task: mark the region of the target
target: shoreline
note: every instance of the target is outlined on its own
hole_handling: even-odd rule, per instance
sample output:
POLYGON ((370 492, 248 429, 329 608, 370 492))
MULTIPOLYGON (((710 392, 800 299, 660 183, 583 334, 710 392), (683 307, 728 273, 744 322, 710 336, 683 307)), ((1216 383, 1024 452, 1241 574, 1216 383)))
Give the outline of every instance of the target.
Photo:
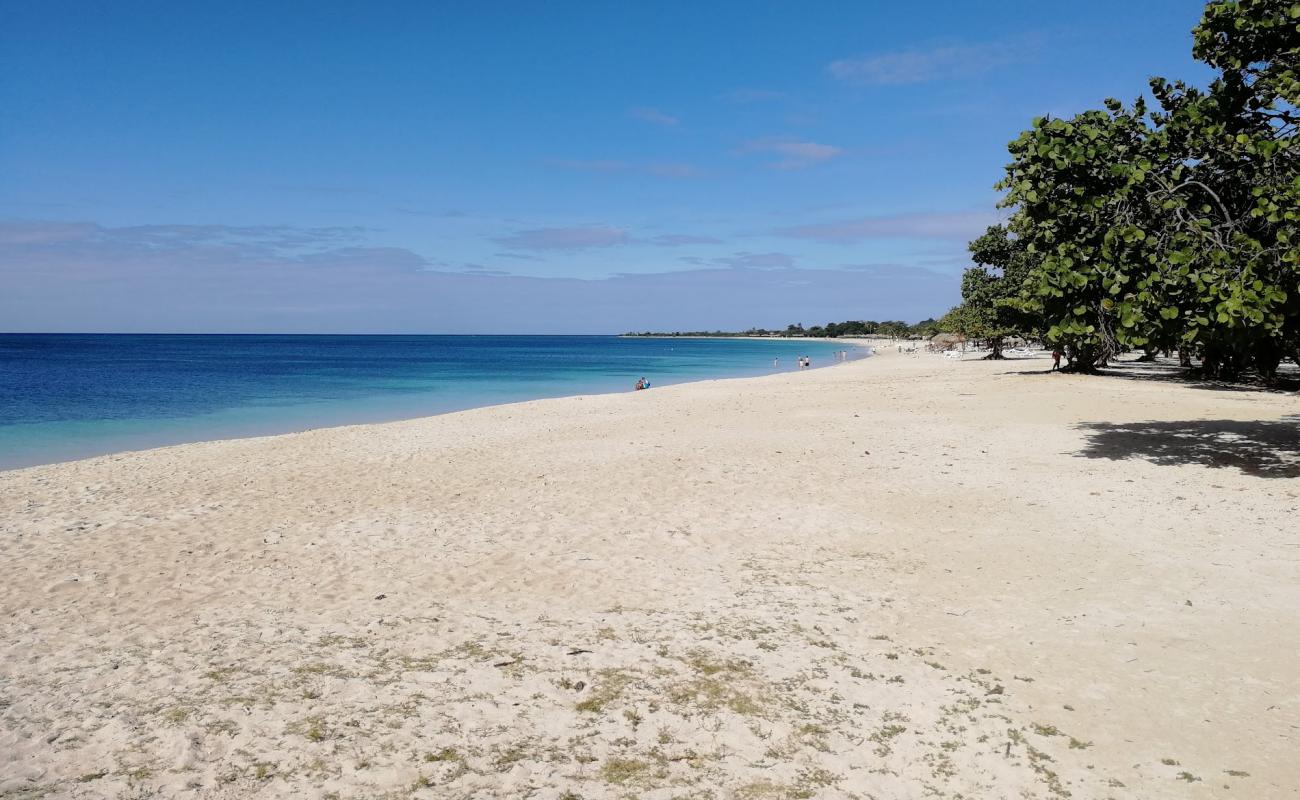
POLYGON ((917 796, 928 787, 969 796, 1172 798, 1211 796, 1286 797, 1300 781, 1300 767, 1287 757, 1299 719, 1290 656, 1300 645, 1300 570, 1286 526, 1297 505, 1284 429, 1294 398, 1146 381, 1041 374, 1042 360, 985 362, 883 353, 837 369, 695 382, 638 392, 536 400, 405 421, 200 443, 0 473, 0 559, 12 567, 0 604, 0 790, 112 796, 132 789, 195 798, 411 793, 415 797, 573 793, 586 798, 675 795, 706 788, 725 796, 917 796))
MULTIPOLYGON (((286 429, 267 432, 252 432, 184 439, 180 441, 160 443, 139 447, 130 447, 103 452, 93 452, 54 460, 14 466, 0 465, 0 473, 75 462, 187 445, 230 440, 258 439, 297 434, 320 430, 403 422, 486 408, 511 405, 549 399, 553 400, 621 394, 625 389, 602 392, 586 392, 529 398, 498 403, 475 404, 411 416, 403 415, 394 417, 383 415, 377 419, 329 423, 307 427, 290 426, 286 429)), ((769 375, 735 375, 729 376, 690 379, 652 386, 652 390, 685 384, 725 380, 742 380, 769 375)), ((851 350, 871 350, 870 346, 850 339, 843 339, 851 350)), ((794 370, 800 372, 842 365, 848 361, 815 365, 806 370, 794 370)), ((847 360, 854 361, 869 357, 875 353, 870 352, 847 360)), ((770 375, 788 374, 792 370, 780 370, 770 375)), ((731 337, 689 337, 727 339, 731 337)), ((239 411, 234 407, 223 411, 239 411)), ((818 341, 833 341, 827 338, 818 341)))

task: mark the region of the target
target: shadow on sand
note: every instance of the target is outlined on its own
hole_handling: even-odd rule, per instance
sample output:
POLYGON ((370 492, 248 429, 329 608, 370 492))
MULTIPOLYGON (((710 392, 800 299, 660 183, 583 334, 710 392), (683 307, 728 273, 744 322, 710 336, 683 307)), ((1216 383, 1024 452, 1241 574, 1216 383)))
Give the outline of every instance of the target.
MULTIPOLYGON (((1206 390, 1232 392, 1255 392, 1288 393, 1300 389, 1300 369, 1290 364, 1285 364, 1281 367, 1276 381, 1269 386, 1257 379, 1234 383, 1189 376, 1187 369, 1182 367, 1173 359, 1162 358, 1154 361, 1117 361, 1099 370, 1094 377, 1128 380, 1171 383, 1206 390)), ((1038 376, 1050 375, 1050 362, 1048 368, 1041 371, 1008 371, 1001 374, 1007 375, 1038 376)))
POLYGON ((1079 426, 1090 437, 1080 456, 1116 460, 1137 456, 1160 465, 1199 465, 1218 468, 1235 468, 1248 475, 1269 478, 1300 478, 1300 415, 1291 415, 1277 420, 1261 421, 1212 420, 1124 423, 1084 423, 1079 426))

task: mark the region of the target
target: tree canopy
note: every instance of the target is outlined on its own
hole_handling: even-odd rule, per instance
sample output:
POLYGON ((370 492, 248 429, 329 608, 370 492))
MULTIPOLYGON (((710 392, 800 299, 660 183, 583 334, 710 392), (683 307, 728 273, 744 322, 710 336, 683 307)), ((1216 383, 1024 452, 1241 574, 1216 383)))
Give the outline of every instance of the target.
POLYGON ((963 304, 945 319, 950 329, 996 342, 1009 334, 1035 332, 1068 352, 1077 368, 1093 369, 1125 349, 1175 349, 1200 356, 1206 375, 1234 380, 1250 367, 1269 378, 1283 356, 1300 353, 1300 147, 1296 144, 1300 99, 1300 3, 1289 0, 1235 0, 1208 3, 1193 33, 1193 55, 1216 70, 1216 77, 1205 89, 1156 77, 1149 84, 1153 105, 1141 98, 1129 105, 1113 99, 1069 119, 1040 118, 1008 146, 1011 158, 999 187, 1012 213, 1005 227, 992 229, 970 244, 975 266, 963 276, 963 304))

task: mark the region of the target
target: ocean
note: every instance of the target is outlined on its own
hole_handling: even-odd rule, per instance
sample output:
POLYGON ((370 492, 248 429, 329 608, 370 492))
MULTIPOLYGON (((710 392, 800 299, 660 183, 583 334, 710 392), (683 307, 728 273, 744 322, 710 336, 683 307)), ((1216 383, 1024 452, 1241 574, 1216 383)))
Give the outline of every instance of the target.
POLYGON ((404 419, 488 405, 567 395, 629 391, 642 375, 658 386, 712 378, 753 376, 795 369, 798 356, 809 355, 814 367, 832 364, 837 349, 859 357, 864 351, 836 342, 793 340, 623 338, 611 336, 448 336, 0 334, 0 470, 187 442, 292 432, 327 426, 404 419))

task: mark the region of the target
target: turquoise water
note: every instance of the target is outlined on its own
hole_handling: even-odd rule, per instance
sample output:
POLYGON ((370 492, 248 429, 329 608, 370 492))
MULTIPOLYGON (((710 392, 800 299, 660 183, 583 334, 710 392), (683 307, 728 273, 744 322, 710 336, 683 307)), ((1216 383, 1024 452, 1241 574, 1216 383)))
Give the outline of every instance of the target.
POLYGON ((816 367, 834 363, 834 351, 854 348, 835 342, 765 340, 655 339, 585 336, 293 336, 0 334, 0 469, 194 441, 290 432, 325 426, 393 420, 516 401, 579 394, 628 391, 642 375, 658 386, 711 378, 752 376, 796 369, 797 356, 808 355, 816 367))

